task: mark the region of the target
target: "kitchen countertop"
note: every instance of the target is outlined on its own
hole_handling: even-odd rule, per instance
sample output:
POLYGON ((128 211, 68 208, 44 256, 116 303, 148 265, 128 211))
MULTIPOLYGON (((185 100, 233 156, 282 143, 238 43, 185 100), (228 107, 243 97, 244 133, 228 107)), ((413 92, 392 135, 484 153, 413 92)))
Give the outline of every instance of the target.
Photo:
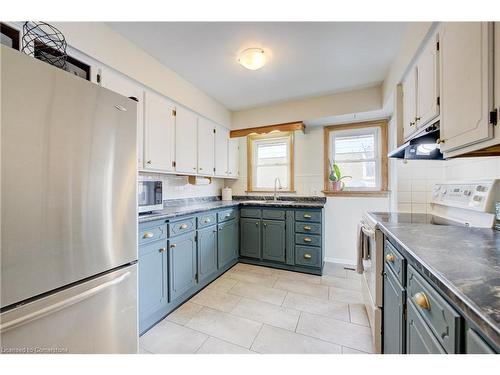
POLYGON ((200 201, 190 201, 183 203, 177 203, 163 209, 163 210, 139 216, 139 223, 141 223, 163 219, 173 219, 177 217, 206 211, 215 209, 235 207, 236 206, 261 206, 279 208, 323 208, 325 204, 325 200, 321 199, 315 200, 308 199, 303 201, 298 199, 290 200, 278 200, 278 201, 258 199, 238 199, 229 201, 215 200, 198 202, 200 201))
POLYGON ((492 229, 473 228, 432 224, 432 220, 424 220, 423 216, 419 219, 408 222, 399 222, 388 214, 369 213, 377 222, 378 227, 387 235, 395 240, 398 248, 408 260, 412 264, 429 278, 461 311, 463 315, 475 323, 485 335, 500 347, 500 232, 492 229))

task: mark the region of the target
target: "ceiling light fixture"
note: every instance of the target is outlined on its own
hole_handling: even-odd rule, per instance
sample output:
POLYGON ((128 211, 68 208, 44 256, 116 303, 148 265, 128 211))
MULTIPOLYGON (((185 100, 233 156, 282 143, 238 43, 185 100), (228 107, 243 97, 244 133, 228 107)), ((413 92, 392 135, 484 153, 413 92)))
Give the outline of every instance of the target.
POLYGON ((239 56, 237 60, 242 66, 250 70, 255 70, 259 69, 265 65, 266 61, 266 56, 263 49, 259 48, 249 48, 242 51, 239 56))

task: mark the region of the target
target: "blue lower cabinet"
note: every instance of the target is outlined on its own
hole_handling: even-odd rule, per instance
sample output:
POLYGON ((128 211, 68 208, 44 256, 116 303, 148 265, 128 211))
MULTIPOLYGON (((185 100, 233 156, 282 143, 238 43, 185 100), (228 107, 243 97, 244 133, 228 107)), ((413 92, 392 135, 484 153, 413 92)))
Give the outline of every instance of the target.
POLYGON ((286 241, 285 230, 285 221, 266 220, 262 220, 262 259, 280 262, 285 262, 286 241))
POLYGON ((406 351, 405 334, 405 324, 404 315, 406 292, 404 288, 400 284, 397 278, 391 270, 386 267, 384 274, 383 315, 383 354, 402 354, 406 351))
POLYGON ((244 257, 260 259, 261 257, 261 220, 252 218, 240 218, 240 255, 244 257))
POLYGON ((198 280, 200 283, 206 280, 206 278, 216 272, 218 267, 217 260, 217 225, 212 226, 198 231, 197 237, 198 275, 198 280))
POLYGON ((165 311, 169 302, 168 297, 168 281, 167 240, 160 240, 141 246, 139 250, 139 259, 138 263, 139 267, 139 327, 141 334, 159 319, 162 315, 163 311, 165 311))
POLYGON ((407 306, 408 311, 407 322, 407 343, 406 348, 408 354, 446 354, 446 352, 435 337, 427 325, 423 320, 412 303, 408 303, 407 306))
POLYGON ((196 284, 196 254, 197 248, 196 246, 195 231, 175 237, 169 239, 169 247, 168 251, 169 255, 169 276, 170 298, 173 301, 190 291, 196 284))
POLYGON ((235 258, 237 248, 235 236, 237 236, 237 220, 234 219, 229 221, 218 224, 218 237, 217 241, 218 261, 218 269, 223 268, 233 261, 235 258))

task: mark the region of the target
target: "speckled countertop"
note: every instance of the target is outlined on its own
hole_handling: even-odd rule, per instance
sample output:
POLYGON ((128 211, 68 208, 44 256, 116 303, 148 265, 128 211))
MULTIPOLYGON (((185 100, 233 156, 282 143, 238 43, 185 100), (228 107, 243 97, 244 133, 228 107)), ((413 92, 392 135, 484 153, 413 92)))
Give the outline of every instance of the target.
POLYGON ((171 205, 167 205, 163 210, 139 216, 139 223, 163 219, 173 219, 177 217, 216 209, 233 207, 238 206, 256 206, 281 208, 323 208, 327 199, 319 197, 307 198, 294 198, 289 200, 284 198, 277 201, 266 199, 258 199, 261 197, 249 197, 248 199, 240 198, 229 201, 215 200, 210 200, 200 201, 196 200, 178 201, 171 205))
POLYGON ((454 226, 434 225, 425 221, 420 223, 413 221, 412 223, 402 222, 375 214, 370 214, 377 222, 379 227, 385 234, 394 239, 398 248, 411 264, 428 277, 461 311, 464 316, 474 322, 484 334, 500 347, 500 232, 492 229, 469 228, 454 226))

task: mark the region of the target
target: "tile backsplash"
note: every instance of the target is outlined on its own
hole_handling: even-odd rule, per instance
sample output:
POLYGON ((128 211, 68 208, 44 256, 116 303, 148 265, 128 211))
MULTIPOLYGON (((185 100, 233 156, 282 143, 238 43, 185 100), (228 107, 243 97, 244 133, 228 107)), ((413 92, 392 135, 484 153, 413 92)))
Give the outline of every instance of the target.
POLYGON ((140 172, 138 178, 139 180, 156 179, 163 181, 163 200, 169 199, 190 198, 196 197, 217 196, 221 196, 221 190, 224 186, 224 179, 212 178, 212 182, 207 185, 195 185, 189 184, 187 176, 183 176, 151 173, 145 172, 140 172))
POLYGON ((500 157, 483 157, 479 158, 459 158, 448 160, 397 160, 393 169, 394 177, 396 182, 393 192, 394 196, 392 200, 391 210, 396 211, 419 213, 426 213, 430 211, 431 192, 434 184, 439 182, 448 181, 462 181, 500 178, 500 157))

